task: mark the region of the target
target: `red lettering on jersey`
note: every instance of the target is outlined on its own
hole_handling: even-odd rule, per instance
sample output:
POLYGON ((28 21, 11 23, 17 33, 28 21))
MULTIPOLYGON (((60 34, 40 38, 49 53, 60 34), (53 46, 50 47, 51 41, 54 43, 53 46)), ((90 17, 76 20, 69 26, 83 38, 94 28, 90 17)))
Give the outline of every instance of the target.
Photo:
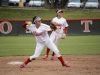
POLYGON ((7 34, 11 32, 12 31, 12 27, 11 23, 10 23, 6 21, 5 21, 1 23, 0 26, 0 30, 3 34, 7 34), (4 31, 4 25, 7 24, 8 28, 8 30, 6 31, 4 31))
POLYGON ((56 29, 61 29, 62 24, 55 22, 52 23, 58 28, 56 29))
POLYGON ((92 20, 82 20, 81 22, 81 26, 84 22, 85 24, 85 30, 82 32, 90 32, 89 27, 89 22, 92 26, 92 20))

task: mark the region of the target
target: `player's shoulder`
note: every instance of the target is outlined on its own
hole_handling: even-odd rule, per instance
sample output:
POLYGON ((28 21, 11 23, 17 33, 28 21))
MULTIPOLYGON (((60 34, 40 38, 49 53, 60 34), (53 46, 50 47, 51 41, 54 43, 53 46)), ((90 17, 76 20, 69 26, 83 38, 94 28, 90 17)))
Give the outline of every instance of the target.
POLYGON ((35 24, 30 24, 33 26, 35 26, 35 24))
POLYGON ((41 26, 46 27, 50 26, 49 25, 42 23, 41 22, 41 26))
POLYGON ((57 19, 57 17, 55 17, 51 20, 56 19, 57 19))
MULTIPOLYGON (((51 20, 57 20, 59 18, 56 17, 55 17, 51 20)), ((67 20, 63 17, 60 18, 62 20, 67 20)))
POLYGON ((67 20, 63 17, 61 17, 62 20, 67 20))
POLYGON ((32 25, 25 25, 28 27, 35 27, 35 24, 30 24, 32 25))

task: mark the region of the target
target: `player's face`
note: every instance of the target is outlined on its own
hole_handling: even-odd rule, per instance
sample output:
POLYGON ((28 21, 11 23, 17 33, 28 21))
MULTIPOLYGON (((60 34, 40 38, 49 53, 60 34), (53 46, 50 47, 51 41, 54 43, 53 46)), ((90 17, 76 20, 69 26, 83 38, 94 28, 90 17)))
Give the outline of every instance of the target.
POLYGON ((59 16, 61 17, 62 16, 62 12, 59 12, 58 15, 59 16))
POLYGON ((35 23, 36 25, 40 25, 41 23, 41 19, 40 21, 36 21, 35 23))

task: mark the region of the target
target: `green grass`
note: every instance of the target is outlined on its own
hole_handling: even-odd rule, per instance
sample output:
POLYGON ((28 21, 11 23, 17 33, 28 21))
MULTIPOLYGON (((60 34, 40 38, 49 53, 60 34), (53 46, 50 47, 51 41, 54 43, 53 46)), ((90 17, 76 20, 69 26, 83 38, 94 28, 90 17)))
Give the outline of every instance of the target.
MULTIPOLYGON (((100 35, 96 36, 67 36, 67 38, 61 41, 58 47, 62 55, 63 54, 100 54, 100 35)), ((8 37, 4 36, 0 36, 0 56, 8 56, 25 55, 32 55, 34 52, 36 44, 35 39, 33 36, 6 36, 8 37)), ((30 20, 36 15, 42 17, 44 19, 51 19, 56 16, 55 10, 44 9, 42 10, 43 9, 36 10, 35 8, 35 10, 31 8, 27 9, 19 8, 9 8, 3 7, 5 8, 0 8, 0 20, 30 20)), ((81 18, 79 19, 94 18, 100 18, 100 10, 85 10, 75 9, 77 10, 64 9, 65 12, 63 13, 63 17, 67 19, 77 19, 81 18)), ((42 55, 46 54, 45 53, 46 46, 42 52, 42 55)))
MULTIPOLYGON (((18 8, 0 8, 0 20, 30 20, 35 16, 37 15, 38 16, 42 17, 44 19, 51 19, 56 16, 55 10, 56 12, 56 10, 42 9, 37 10, 32 8, 26 8, 28 9, 23 8, 25 9, 21 8, 20 9, 18 8)), ((76 9, 77 10, 73 9, 73 10, 68 9, 64 9, 65 12, 63 13, 63 17, 67 19, 82 19, 86 18, 84 19, 89 18, 100 18, 100 10, 94 10, 90 9, 92 10, 88 10, 76 9)))
POLYGON ((96 36, 90 35, 92 36, 66 36, 68 37, 64 40, 62 40, 60 46, 59 44, 59 49, 60 49, 62 54, 100 54, 100 36, 96 36))
MULTIPOLYGON (((93 36, 67 36, 66 39, 62 40, 59 45, 58 47, 62 55, 63 54, 100 54, 100 35, 93 35, 95 36, 91 35, 93 36)), ((3 36, 1 37, 0 38, 0 56, 12 56, 27 55, 32 55, 34 52, 36 44, 35 38, 32 36, 6 36, 8 37, 3 36)), ((45 51, 46 47, 45 47, 41 54, 44 55, 45 53, 45 51)), ((50 53, 51 55, 51 52, 50 53)))

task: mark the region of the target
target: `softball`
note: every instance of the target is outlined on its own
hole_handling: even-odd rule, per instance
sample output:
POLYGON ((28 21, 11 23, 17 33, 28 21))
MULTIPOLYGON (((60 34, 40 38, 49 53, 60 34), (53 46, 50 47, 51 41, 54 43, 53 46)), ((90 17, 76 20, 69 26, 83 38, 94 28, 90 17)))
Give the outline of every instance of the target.
POLYGON ((33 23, 31 22, 27 22, 28 25, 31 25, 33 23))

